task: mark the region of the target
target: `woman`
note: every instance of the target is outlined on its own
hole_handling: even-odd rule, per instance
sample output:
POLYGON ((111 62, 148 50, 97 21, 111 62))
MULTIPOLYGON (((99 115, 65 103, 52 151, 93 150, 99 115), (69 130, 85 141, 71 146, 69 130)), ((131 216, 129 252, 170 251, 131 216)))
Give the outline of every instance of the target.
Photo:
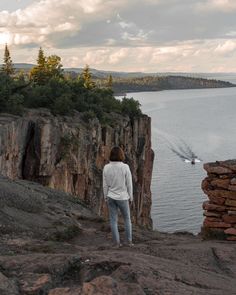
POLYGON ((129 200, 132 202, 133 200, 133 195, 132 178, 129 166, 123 162, 125 158, 123 150, 119 147, 113 147, 110 153, 110 163, 106 165, 103 170, 103 189, 105 200, 108 205, 112 237, 116 247, 120 247, 120 237, 118 229, 118 211, 120 210, 124 220, 126 239, 129 246, 133 246, 132 239, 132 228, 130 215, 129 200))

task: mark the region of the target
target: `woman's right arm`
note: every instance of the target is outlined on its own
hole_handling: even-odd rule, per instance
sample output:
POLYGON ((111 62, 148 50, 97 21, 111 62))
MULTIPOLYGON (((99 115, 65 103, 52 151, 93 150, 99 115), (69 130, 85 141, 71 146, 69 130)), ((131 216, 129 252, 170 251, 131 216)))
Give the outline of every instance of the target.
POLYGON ((132 179, 132 175, 129 167, 127 164, 126 180, 127 191, 130 197, 130 200, 132 203, 133 199, 133 188, 132 179))

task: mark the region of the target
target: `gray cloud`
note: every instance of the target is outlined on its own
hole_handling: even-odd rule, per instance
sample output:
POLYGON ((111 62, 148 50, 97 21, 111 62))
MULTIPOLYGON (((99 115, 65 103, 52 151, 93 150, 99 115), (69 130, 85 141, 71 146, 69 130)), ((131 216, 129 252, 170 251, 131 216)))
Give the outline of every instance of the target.
MULTIPOLYGON (((32 48, 41 46, 61 53, 68 66, 82 60, 89 63, 89 58, 97 65, 104 67, 128 67, 133 68, 138 67, 144 70, 159 68, 170 70, 171 65, 180 70, 200 70, 207 67, 203 64, 209 59, 208 67, 209 71, 224 69, 230 59, 231 61, 231 70, 236 68, 232 60, 236 54, 236 21, 235 17, 236 3, 227 0, 130 0, 77 0, 42 0, 35 1, 19 10, 0 11, 0 43, 3 47, 6 42, 15 49, 19 49, 23 58, 23 49, 32 48), (78 58, 78 50, 82 52, 78 58)), ((22 0, 25 6, 29 0, 22 0)))
MULTIPOLYGON (((215 9, 214 3, 220 3, 215 1, 176 0, 158 1, 129 1, 125 6, 121 0, 121 5, 111 5, 111 1, 78 1, 79 5, 75 5, 73 0, 64 0, 60 2, 53 0, 47 0, 44 2, 40 1, 23 10, 10 13, 4 12, 0 12, 0 26, 4 29, 10 29, 12 33, 25 35, 29 34, 44 37, 45 41, 53 38, 54 42, 58 42, 62 47, 64 40, 66 48, 68 45, 68 40, 77 45, 86 45, 95 46, 103 44, 111 46, 137 46, 137 41, 142 45, 159 45, 167 42, 203 39, 228 38, 228 34, 236 30, 235 12, 226 10, 221 11, 215 9), (56 33, 61 34, 61 38, 55 38, 56 33), (110 43, 106 40, 113 40, 116 42, 110 43), (209 3, 212 3, 212 10, 210 10, 209 3), (78 37, 73 39, 73 34, 78 37)), ((236 34, 230 37, 236 37, 236 34)), ((27 41, 21 41, 27 43, 27 41)))

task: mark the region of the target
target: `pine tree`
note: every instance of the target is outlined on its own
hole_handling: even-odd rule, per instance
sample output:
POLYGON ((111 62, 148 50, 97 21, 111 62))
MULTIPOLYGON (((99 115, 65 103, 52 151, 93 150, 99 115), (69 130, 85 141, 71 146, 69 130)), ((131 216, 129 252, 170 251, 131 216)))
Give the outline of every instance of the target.
POLYGON ((31 69, 30 74, 30 79, 36 83, 40 85, 44 85, 46 83, 47 79, 46 61, 46 57, 45 57, 43 49, 40 47, 38 54, 37 63, 37 65, 31 69))
POLYGON ((46 57, 45 57, 43 49, 40 47, 38 54, 37 62, 37 66, 40 68, 45 69, 46 61, 46 57))
POLYGON ((113 85, 113 79, 111 74, 108 76, 107 87, 111 89, 113 85))
POLYGON ((82 75, 82 77, 84 81, 84 87, 88 89, 91 89, 95 87, 95 83, 92 81, 92 77, 89 66, 87 64, 83 70, 82 75))
POLYGON ((10 52, 8 48, 7 43, 5 46, 4 57, 4 61, 2 67, 2 71, 6 73, 6 74, 10 76, 14 74, 14 69, 10 54, 10 52))

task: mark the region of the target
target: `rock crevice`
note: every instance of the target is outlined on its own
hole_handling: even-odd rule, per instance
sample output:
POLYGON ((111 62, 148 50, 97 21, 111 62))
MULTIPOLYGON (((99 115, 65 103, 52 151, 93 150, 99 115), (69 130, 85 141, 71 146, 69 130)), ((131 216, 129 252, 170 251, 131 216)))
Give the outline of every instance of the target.
POLYGON ((24 179, 34 181, 42 184, 74 195, 87 203, 93 211, 103 216, 107 216, 107 210, 103 200, 102 185, 102 170, 108 159, 111 147, 115 145, 123 145, 126 156, 126 161, 130 166, 133 176, 135 205, 132 211, 133 222, 149 227, 153 226, 150 215, 151 205, 151 193, 150 189, 154 154, 151 148, 151 122, 149 117, 145 115, 132 120, 114 113, 112 126, 102 126, 99 121, 95 119, 86 124, 82 119, 80 114, 76 113, 70 117, 55 116, 45 109, 37 110, 28 110, 24 117, 0 115, 0 173, 13 179, 24 179))

